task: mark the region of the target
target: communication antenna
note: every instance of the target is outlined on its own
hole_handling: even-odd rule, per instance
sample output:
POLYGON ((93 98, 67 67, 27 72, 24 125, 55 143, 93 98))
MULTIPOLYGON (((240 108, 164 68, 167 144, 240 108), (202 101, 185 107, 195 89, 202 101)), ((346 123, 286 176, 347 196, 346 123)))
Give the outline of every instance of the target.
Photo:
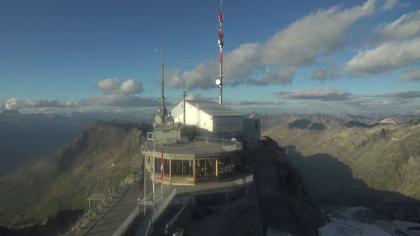
POLYGON ((224 14, 222 6, 223 4, 223 0, 220 0, 220 4, 217 15, 218 19, 218 30, 217 28, 218 33, 218 37, 219 55, 219 75, 215 82, 217 87, 219 88, 218 94, 219 96, 219 104, 223 106, 223 47, 224 43, 223 38, 224 36, 222 27, 223 25, 224 18, 224 14))
POLYGON ((186 80, 184 77, 183 84, 183 123, 186 124, 186 99, 187 95, 186 88, 186 80))
POLYGON ((161 90, 160 103, 160 107, 158 113, 158 115, 160 119, 157 123, 161 123, 165 124, 167 119, 167 111, 165 105, 164 86, 164 49, 162 48, 158 49, 155 49, 156 52, 160 52, 161 62, 161 90))

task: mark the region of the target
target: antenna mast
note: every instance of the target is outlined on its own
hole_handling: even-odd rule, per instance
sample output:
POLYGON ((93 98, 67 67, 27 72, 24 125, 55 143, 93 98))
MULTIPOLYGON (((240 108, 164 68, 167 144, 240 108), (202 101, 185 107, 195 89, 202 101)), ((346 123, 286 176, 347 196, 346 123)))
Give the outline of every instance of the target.
POLYGON ((164 86, 164 49, 162 48, 159 49, 155 49, 156 52, 160 52, 161 60, 161 90, 160 103, 160 107, 158 113, 158 114, 160 118, 160 122, 156 122, 165 124, 167 120, 167 111, 165 105, 164 86))
POLYGON ((164 89, 164 52, 163 48, 157 50, 160 52, 161 56, 161 108, 162 110, 165 106, 164 89))
POLYGON ((222 8, 223 0, 220 1, 220 6, 218 12, 218 23, 219 21, 218 30, 218 36, 219 56, 219 75, 217 80, 216 81, 216 85, 219 89, 219 104, 223 106, 223 44, 224 46, 223 36, 224 36, 222 27, 223 25, 224 17, 224 13, 222 8))
POLYGON ((187 95, 186 90, 185 78, 184 77, 183 84, 183 123, 186 124, 186 99, 187 95))

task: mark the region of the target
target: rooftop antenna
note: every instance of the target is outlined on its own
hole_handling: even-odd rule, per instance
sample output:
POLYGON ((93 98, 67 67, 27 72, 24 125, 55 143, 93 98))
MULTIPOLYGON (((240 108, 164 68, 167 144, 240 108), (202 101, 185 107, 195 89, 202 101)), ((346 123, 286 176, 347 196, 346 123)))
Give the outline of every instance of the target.
POLYGON ((165 124, 166 122, 167 111, 165 105, 164 86, 164 49, 162 48, 158 49, 155 49, 156 52, 160 52, 161 60, 161 90, 160 103, 160 107, 158 111, 158 115, 160 118, 160 120, 155 120, 158 122, 156 123, 161 123, 165 124))
POLYGON ((187 95, 186 88, 186 80, 184 77, 183 84, 183 123, 186 124, 186 99, 187 95))
POLYGON ((217 31, 218 31, 218 36, 219 56, 219 75, 215 82, 217 87, 219 88, 218 94, 219 96, 219 104, 223 106, 223 44, 224 46, 223 35, 224 37, 222 26, 223 26, 224 16, 223 7, 222 9, 223 0, 220 0, 220 5, 218 11, 218 15, 217 13, 219 23, 217 31))

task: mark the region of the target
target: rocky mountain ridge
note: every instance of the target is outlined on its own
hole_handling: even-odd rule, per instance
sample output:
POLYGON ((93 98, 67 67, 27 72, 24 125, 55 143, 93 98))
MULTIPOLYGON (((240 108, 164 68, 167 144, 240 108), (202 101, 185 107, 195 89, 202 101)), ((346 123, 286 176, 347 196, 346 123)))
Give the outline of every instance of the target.
POLYGON ((265 130, 264 134, 276 140, 281 146, 286 147, 293 163, 303 175, 309 190, 318 202, 330 204, 357 204, 361 205, 382 204, 405 203, 418 205, 420 198, 420 188, 418 184, 420 180, 420 120, 413 120, 403 123, 397 123, 390 119, 372 124, 367 124, 357 121, 350 121, 342 122, 338 119, 334 119, 324 122, 318 118, 312 119, 307 116, 289 116, 270 128, 265 130), (314 129, 313 126, 322 128, 314 129))

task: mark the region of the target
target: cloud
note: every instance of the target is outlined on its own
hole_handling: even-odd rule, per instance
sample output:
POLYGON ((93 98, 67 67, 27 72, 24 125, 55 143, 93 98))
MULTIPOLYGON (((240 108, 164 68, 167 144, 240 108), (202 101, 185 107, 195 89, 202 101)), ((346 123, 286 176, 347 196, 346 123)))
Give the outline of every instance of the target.
POLYGON ((420 35, 420 10, 403 15, 396 20, 381 27, 380 31, 376 34, 375 39, 379 41, 386 41, 395 40, 408 39, 412 37, 420 35))
POLYGON ((400 75, 399 80, 402 81, 420 81, 420 69, 414 69, 416 70, 412 70, 406 71, 400 75))
POLYGON ((119 93, 124 94, 137 94, 143 92, 143 87, 142 83, 132 79, 128 79, 128 80, 122 82, 117 78, 108 78, 97 82, 97 88, 109 94, 115 94, 119 93))
MULTIPOLYGON (((243 44, 231 52, 226 54, 224 62, 224 84, 233 86, 241 84, 260 85, 260 86, 272 84, 290 84, 294 78, 295 72, 299 67, 307 65, 314 62, 317 57, 333 52, 342 46, 345 39, 344 34, 354 22, 363 17, 372 14, 375 10, 375 0, 368 0, 362 5, 351 8, 345 9, 335 6, 325 9, 315 11, 293 23, 283 30, 277 33, 267 41, 262 43, 249 43, 243 44)), ((182 84, 182 78, 185 78, 189 87, 194 88, 208 89, 214 87, 214 81, 218 75, 218 64, 216 59, 207 63, 197 65, 193 70, 181 72, 177 71, 171 71, 167 76, 168 85, 179 88, 182 84)))
POLYGON ((275 105, 281 105, 285 103, 285 101, 280 101, 282 102, 276 101, 249 101, 246 100, 242 101, 236 101, 228 102, 224 105, 241 106, 258 106, 275 105))
POLYGON ((392 70, 397 68, 401 66, 413 64, 420 60, 420 37, 419 37, 403 42, 396 41, 394 42, 387 42, 382 44, 376 48, 363 51, 359 51, 358 54, 349 61, 346 66, 346 70, 352 73, 372 74, 379 73, 392 70))
POLYGON ((402 91, 404 92, 389 93, 381 95, 381 96, 385 97, 394 98, 405 99, 409 99, 420 98, 420 91, 402 91))
POLYGON ((119 79, 115 78, 109 78, 102 80, 98 82, 97 83, 97 88, 98 88, 104 91, 114 91, 119 89, 120 83, 119 79))
POLYGON ((128 80, 123 82, 120 87, 120 91, 125 94, 136 94, 142 92, 143 92, 143 88, 141 83, 132 79, 130 79, 128 80))
POLYGON ((283 99, 300 100, 309 100, 330 101, 341 101, 350 100, 352 96, 352 94, 348 92, 341 91, 333 89, 299 89, 301 90, 297 90, 282 92, 275 93, 275 95, 283 99))
POLYGON ((362 5, 343 10, 335 6, 325 10, 318 10, 296 21, 284 30, 279 32, 267 42, 263 45, 263 61, 268 64, 276 64, 294 66, 294 67, 304 65, 313 62, 318 54, 327 53, 334 51, 342 45, 344 33, 353 23, 362 17, 372 14, 375 9, 375 1, 369 0, 362 5))
POLYGON ((25 108, 32 108, 51 107, 66 107, 71 106, 71 101, 64 102, 55 100, 39 99, 21 99, 13 98, 14 97, 6 99, 2 102, 2 108, 7 110, 11 110, 25 108))
POLYGON ((336 80, 340 78, 340 73, 336 65, 335 64, 331 64, 324 67, 319 68, 312 72, 312 79, 320 81, 332 80, 336 80))
POLYGON ((97 82, 97 88, 103 91, 105 93, 100 96, 77 99, 62 100, 48 99, 28 99, 8 98, 0 102, 0 109, 13 110, 41 111, 46 110, 50 111, 57 110, 63 111, 64 110, 72 110, 86 108, 102 107, 115 108, 122 108, 139 107, 137 108, 146 107, 153 107, 159 104, 156 98, 142 97, 135 95, 143 91, 142 83, 131 79, 122 82, 116 78, 108 78, 97 82))
POLYGON ((265 85, 274 84, 280 84, 284 85, 291 84, 294 78, 295 74, 295 70, 290 68, 286 69, 281 69, 267 70, 259 80, 251 80, 247 81, 247 84, 265 86, 265 85))
POLYGON ((386 11, 391 10, 397 5, 399 1, 397 0, 387 0, 383 6, 382 7, 383 10, 386 11))
POLYGON ((136 96, 131 96, 124 94, 105 94, 105 95, 80 99, 64 100, 33 99, 25 99, 9 98, 1 102, 0 108, 8 110, 28 109, 47 108, 64 108, 68 109, 75 108, 93 106, 98 106, 121 107, 150 107, 159 105, 157 99, 151 98, 147 98, 136 96))
POLYGON ((107 106, 130 107, 150 107, 159 105, 157 99, 151 98, 147 98, 136 96, 129 96, 125 94, 108 94, 96 97, 92 97, 79 100, 77 106, 107 106))

